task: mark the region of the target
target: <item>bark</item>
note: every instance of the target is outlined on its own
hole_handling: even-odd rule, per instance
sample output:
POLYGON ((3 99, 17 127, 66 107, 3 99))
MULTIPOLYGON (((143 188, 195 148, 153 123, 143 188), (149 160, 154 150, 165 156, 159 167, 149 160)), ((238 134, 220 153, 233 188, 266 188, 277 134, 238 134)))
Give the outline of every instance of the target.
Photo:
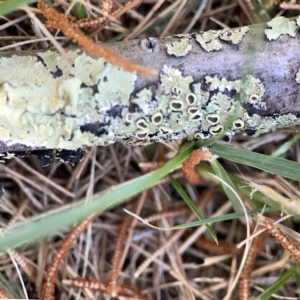
POLYGON ((256 135, 281 127, 295 126, 300 123, 300 113, 299 76, 300 60, 298 26, 296 22, 276 18, 277 22, 252 26, 240 29, 187 35, 179 35, 162 39, 150 38, 104 45, 123 57, 140 64, 156 68, 161 73, 156 77, 146 77, 126 72, 101 60, 96 60, 80 53, 69 53, 74 62, 72 66, 55 53, 27 52, 23 53, 2 53, 0 59, 0 151, 5 155, 12 153, 16 155, 34 153, 44 160, 44 164, 48 164, 53 149, 58 149, 57 154, 60 159, 75 162, 82 157, 82 152, 79 148, 94 145, 106 145, 122 139, 129 145, 145 145, 152 142, 173 140, 178 138, 199 139, 210 138, 222 131, 228 118, 232 116, 233 124, 225 131, 228 139, 235 133, 243 132, 256 135), (216 49, 208 52, 209 47, 216 49))

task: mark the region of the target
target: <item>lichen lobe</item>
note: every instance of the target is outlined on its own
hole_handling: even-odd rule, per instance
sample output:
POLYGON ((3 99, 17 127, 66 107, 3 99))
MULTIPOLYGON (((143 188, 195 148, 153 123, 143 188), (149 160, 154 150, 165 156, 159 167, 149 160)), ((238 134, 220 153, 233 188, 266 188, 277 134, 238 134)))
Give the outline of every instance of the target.
POLYGON ((192 49, 192 46, 189 38, 181 38, 180 41, 176 41, 171 43, 167 43, 166 45, 167 49, 167 53, 170 55, 174 55, 176 57, 183 57, 187 55, 192 49))
POLYGON ((284 17, 278 17, 273 19, 269 22, 267 24, 270 29, 266 29, 265 32, 266 35, 268 40, 275 40, 279 38, 279 36, 284 35, 289 35, 290 37, 294 37, 296 36, 296 32, 299 26, 299 20, 297 20, 297 25, 295 21, 291 21, 288 19, 284 17))

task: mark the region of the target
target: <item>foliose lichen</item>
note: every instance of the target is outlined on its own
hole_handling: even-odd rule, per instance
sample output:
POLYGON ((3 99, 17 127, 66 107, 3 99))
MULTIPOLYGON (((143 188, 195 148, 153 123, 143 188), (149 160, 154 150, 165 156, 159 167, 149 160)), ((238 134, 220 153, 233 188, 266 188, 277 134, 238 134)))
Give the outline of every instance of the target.
POLYGON ((195 37, 196 41, 200 44, 203 49, 208 52, 221 50, 220 49, 222 48, 222 44, 220 42, 218 38, 219 37, 219 33, 218 31, 211 30, 204 32, 201 32, 195 35, 195 37))
POLYGON ((278 17, 273 19, 269 22, 266 24, 272 29, 267 29, 266 28, 265 33, 267 36, 268 40, 276 40, 281 35, 287 34, 292 37, 296 37, 296 32, 298 28, 300 21, 297 20, 297 25, 295 21, 291 21, 288 19, 284 17, 278 17))
POLYGON ((224 41, 235 45, 239 44, 242 40, 242 39, 249 30, 249 27, 245 26, 237 29, 225 29, 220 31, 210 30, 205 32, 201 32, 193 35, 195 39, 206 52, 217 51, 221 49, 222 49, 222 45, 221 41, 224 41))
POLYGON ((235 45, 239 44, 244 36, 249 30, 249 26, 245 26, 237 29, 224 29, 219 36, 219 37, 221 40, 229 42, 235 45))
POLYGON ((167 53, 170 55, 173 55, 177 57, 183 57, 187 55, 192 49, 192 44, 191 46, 190 38, 181 38, 180 41, 176 41, 171 43, 167 43, 166 45, 167 49, 167 53))

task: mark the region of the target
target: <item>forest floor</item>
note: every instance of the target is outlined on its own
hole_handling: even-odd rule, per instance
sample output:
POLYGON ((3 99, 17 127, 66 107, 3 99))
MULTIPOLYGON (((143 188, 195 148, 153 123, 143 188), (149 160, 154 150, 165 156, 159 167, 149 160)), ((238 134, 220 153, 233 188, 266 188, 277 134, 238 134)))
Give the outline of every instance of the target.
MULTIPOLYGON (((124 207, 157 227, 166 228, 197 220, 194 215, 181 198, 167 178, 129 202, 97 216, 78 237, 60 265, 55 284, 56 299, 117 299, 140 299, 174 300, 179 299, 223 299, 231 288, 243 257, 244 248, 237 249, 236 245, 246 238, 245 218, 217 222, 211 225, 219 240, 219 247, 212 239, 205 226, 176 230, 158 230, 131 217, 125 212, 124 207), (70 287, 71 279, 77 277, 86 278, 85 285, 102 285, 98 292, 70 287), (127 291, 131 296, 124 298, 127 291), (149 259, 147 266, 142 264, 149 259), (114 277, 118 283, 112 283, 114 277)), ((13 158, 0 166, 0 182, 5 191, 0 201, 0 222, 4 230, 11 221, 16 222, 75 201, 84 197, 88 200, 93 194, 142 175, 158 166, 159 161, 168 160, 177 154, 179 142, 168 144, 156 144, 145 147, 130 148, 119 142, 111 146, 86 149, 85 158, 74 166, 58 161, 47 167, 41 167, 40 161, 34 156, 26 158, 13 158)), ((93 40, 109 43, 129 39, 149 37, 162 37, 174 34, 239 27, 257 22, 250 0, 147 0, 125 12, 119 19, 92 33, 93 40)), ((0 256, 0 297, 26 298, 22 280, 29 299, 41 299, 44 278, 51 275, 47 267, 54 252, 68 233, 64 232, 37 242, 33 245, 0 256), (18 275, 14 261, 24 262, 18 275)), ((252 246, 247 263, 248 270, 244 275, 244 282, 237 285, 228 299, 253 299, 277 280, 293 264, 290 254, 270 236, 264 234, 252 246), (251 285, 250 295, 245 294, 246 285, 251 285)), ((0 51, 42 50, 54 47, 49 39, 45 37, 36 21, 30 18, 25 10, 21 8, 0 19, 0 51)), ((198 184, 191 184, 178 168, 173 174, 206 218, 234 212, 219 182, 203 175, 198 184)), ((300 186, 298 182, 284 179, 244 165, 235 165, 224 160, 222 164, 226 170, 248 181, 267 185, 287 196, 297 193, 300 186)), ((230 143, 236 147, 269 155, 277 148, 295 134, 294 129, 285 129, 256 138, 237 137, 230 143)), ((272 297, 272 299, 298 299, 296 280, 292 276, 272 297)), ((264 21, 277 15, 296 16, 297 12, 281 11, 278 5, 270 0, 262 17, 264 21)), ((300 162, 300 146, 297 142, 284 154, 285 158, 300 162)), ((53 5, 58 12, 67 12, 70 2, 53 0, 53 5)), ((35 4, 31 4, 31 10, 43 24, 45 20, 35 4)), ((60 44, 72 43, 59 32, 55 37, 60 44)), ((285 225, 298 231, 299 224, 291 221, 286 221, 285 225)), ((113 8, 126 4, 124 0, 114 0, 113 8)), ((99 0, 84 1, 99 7, 99 0)), ((275 219, 280 217, 279 213, 271 216, 275 219)), ((71 8, 70 15, 77 13, 71 8)), ((242 196, 246 204, 248 197, 242 196)), ((252 221, 252 230, 256 223, 252 221)), ((91 9, 86 10, 91 15, 91 9)))

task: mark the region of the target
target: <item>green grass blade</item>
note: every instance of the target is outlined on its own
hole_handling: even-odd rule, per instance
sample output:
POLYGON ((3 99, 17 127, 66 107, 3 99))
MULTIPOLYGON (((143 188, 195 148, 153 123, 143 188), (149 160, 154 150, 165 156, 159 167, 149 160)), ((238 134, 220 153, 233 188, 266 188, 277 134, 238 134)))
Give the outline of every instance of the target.
POLYGON ((300 139, 300 133, 296 134, 290 141, 288 141, 282 145, 276 150, 271 154, 271 156, 276 157, 280 156, 281 155, 287 151, 288 151, 288 150, 294 143, 300 139))
POLYGON ((274 293, 282 287, 285 283, 295 272, 295 266, 292 267, 279 277, 279 279, 277 280, 263 292, 258 296, 254 299, 257 300, 267 300, 271 298, 274 293))
POLYGON ((13 11, 14 11, 20 7, 26 5, 31 4, 39 1, 35 0, 5 0, 4 2, 0 3, 0 15, 3 16, 13 11))
POLYGON ((295 265, 295 274, 297 289, 299 299, 300 297, 300 267, 297 263, 297 265, 295 265))
MULTIPOLYGON (((225 214, 225 215, 213 217, 198 221, 191 222, 174 226, 173 228, 172 226, 172 230, 182 229, 186 228, 197 227, 201 225, 204 225, 217 222, 221 222, 235 219, 240 218, 245 216, 244 212, 237 212, 235 213, 225 214)), ((261 213, 262 209, 261 208, 253 210, 247 211, 247 215, 254 215, 257 213, 261 213)), ((271 212, 276 211, 272 208, 264 208, 264 213, 271 212)))
POLYGON ((1 287, 6 291, 8 292, 12 299, 22 299, 22 298, 15 290, 12 286, 9 281, 7 281, 5 277, 0 273, 0 287, 1 287))
POLYGON ((74 14, 77 20, 78 19, 86 18, 88 17, 87 13, 86 8, 82 3, 76 2, 74 5, 73 9, 74 13, 74 14))
POLYGON ((49 211, 22 222, 17 223, 14 227, 0 237, 0 251, 4 251, 8 248, 12 249, 21 246, 32 243, 46 237, 73 226, 93 213, 99 213, 112 208, 124 202, 153 185, 159 180, 170 173, 187 159, 192 151, 195 145, 191 144, 170 161, 160 168, 152 172, 124 183, 112 187, 100 193, 95 194, 87 204, 85 198, 71 205, 67 205, 55 210, 49 211))
MULTIPOLYGON (((265 204, 270 207, 271 207, 276 211, 283 212, 287 214, 292 214, 299 219, 300 216, 297 214, 295 214, 294 206, 284 206, 283 203, 280 203, 273 199, 267 196, 269 194, 265 194, 259 191, 253 191, 253 189, 248 182, 232 174, 228 173, 228 175, 236 187, 238 192, 243 194, 249 197, 249 198, 253 203, 256 207, 261 207, 265 204)), ((209 165, 199 164, 195 168, 198 173, 204 178, 208 180, 213 180, 213 182, 220 184, 220 180, 219 182, 208 173, 214 173, 212 169, 209 165)))
POLYGON ((232 190, 236 191, 237 190, 235 185, 234 184, 230 179, 227 173, 221 165, 216 159, 215 159, 210 162, 210 163, 216 175, 225 182, 228 184, 226 185, 222 182, 221 183, 223 189, 231 203, 233 207, 236 212, 240 212, 243 211, 243 208, 238 197, 237 196, 232 190), (227 185, 229 185, 232 189, 230 189, 227 185))
POLYGON ((239 149, 219 144, 213 144, 211 148, 212 153, 219 156, 237 163, 248 165, 265 171, 270 173, 277 174, 277 175, 295 180, 300 181, 300 165, 299 163, 284 159, 265 155, 253 152, 247 150, 239 149))
MULTIPOLYGON (((170 174, 169 177, 171 183, 177 192, 182 198, 192 211, 198 218, 199 220, 203 220, 205 219, 201 212, 199 211, 197 207, 182 187, 178 182, 176 179, 174 179, 170 174)), ((218 243, 218 241, 215 233, 211 227, 207 224, 205 224, 213 239, 218 243)))

